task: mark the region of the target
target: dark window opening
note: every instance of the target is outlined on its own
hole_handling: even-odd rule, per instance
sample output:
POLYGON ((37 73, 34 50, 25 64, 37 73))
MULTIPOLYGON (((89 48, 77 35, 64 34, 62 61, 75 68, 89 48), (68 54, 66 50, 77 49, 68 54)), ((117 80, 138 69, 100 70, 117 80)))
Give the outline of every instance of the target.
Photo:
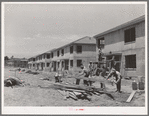
POLYGON ((53 58, 53 51, 51 54, 51 58, 53 58))
POLYGON ((125 43, 135 41, 135 28, 133 26, 133 28, 125 30, 124 33, 125 43))
POLYGON ((77 53, 82 53, 82 46, 77 46, 77 53))
POLYGON ((50 59, 50 54, 47 54, 47 59, 50 59))
POLYGON ((59 51, 57 51, 57 55, 59 58, 59 51))
POLYGON ((49 67, 50 63, 47 63, 47 67, 49 67))
POLYGON ((73 60, 70 60, 70 66, 73 67, 73 60))
POLYGON ((82 60, 77 60, 77 67, 80 67, 82 64, 82 60))
POLYGON ((125 57, 125 68, 136 68, 136 55, 128 55, 126 56, 125 57))
POLYGON ((70 48, 70 52, 72 55, 73 51, 73 46, 71 46, 70 48))
POLYGON ((63 57, 64 53, 64 49, 61 50, 61 54, 63 57))
POLYGON ((104 38, 101 38, 97 40, 98 42, 98 48, 104 48, 105 42, 104 38))
POLYGON ((58 69, 60 66, 60 62, 58 62, 58 69))

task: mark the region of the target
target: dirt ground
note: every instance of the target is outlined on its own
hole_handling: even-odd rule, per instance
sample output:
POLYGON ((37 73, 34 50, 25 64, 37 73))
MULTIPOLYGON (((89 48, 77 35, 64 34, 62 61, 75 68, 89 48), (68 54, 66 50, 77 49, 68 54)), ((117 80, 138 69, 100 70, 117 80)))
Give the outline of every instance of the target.
MULTIPOLYGON (((89 96, 91 97, 91 101, 89 101, 85 99, 84 100, 80 99, 76 101, 71 98, 64 100, 63 96, 56 90, 51 88, 47 89, 45 89, 38 87, 38 85, 42 86, 46 86, 50 85, 55 82, 54 81, 54 72, 50 73, 42 72, 38 72, 41 74, 36 75, 30 74, 23 72, 17 72, 17 77, 21 78, 20 79, 25 81, 26 86, 16 86, 12 88, 10 87, 4 87, 4 106, 87 106, 91 107, 92 106, 105 106, 109 107, 114 106, 129 106, 144 107, 145 105, 145 92, 141 91, 137 92, 134 97, 130 103, 126 103, 126 101, 130 95, 132 91, 132 83, 133 79, 129 80, 122 79, 122 93, 118 93, 114 92, 116 88, 114 84, 114 86, 108 81, 105 82, 107 92, 108 92, 113 96, 115 100, 112 100, 108 95, 104 94, 89 96), (42 80, 39 78, 43 78, 47 76, 47 74, 50 79, 49 81, 47 80, 42 80)), ((4 78, 9 78, 9 76, 15 76, 15 72, 13 71, 8 71, 10 70, 14 70, 14 68, 10 68, 6 67, 4 71, 4 78)), ((75 80, 76 79, 68 78, 67 81, 72 84, 75 80)), ((93 86, 99 86, 99 82, 95 82, 93 86)), ((67 80, 64 79, 63 80, 64 83, 67 80)), ((98 78, 100 77, 95 77, 98 78)))

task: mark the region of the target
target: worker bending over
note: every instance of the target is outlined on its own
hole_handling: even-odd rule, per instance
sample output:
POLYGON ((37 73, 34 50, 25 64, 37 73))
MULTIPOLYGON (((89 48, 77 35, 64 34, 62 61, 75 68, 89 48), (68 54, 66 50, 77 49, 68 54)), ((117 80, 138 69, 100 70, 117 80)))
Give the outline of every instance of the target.
POLYGON ((122 77, 120 73, 120 72, 117 71, 113 68, 112 68, 106 79, 106 80, 110 78, 112 75, 114 79, 113 80, 115 81, 112 81, 116 84, 117 90, 114 92, 118 92, 121 93, 121 81, 122 77))

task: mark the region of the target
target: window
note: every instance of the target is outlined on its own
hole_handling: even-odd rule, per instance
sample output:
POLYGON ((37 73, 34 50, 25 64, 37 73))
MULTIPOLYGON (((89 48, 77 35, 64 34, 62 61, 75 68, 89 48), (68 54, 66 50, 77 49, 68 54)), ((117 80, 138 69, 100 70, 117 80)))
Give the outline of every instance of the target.
POLYGON ((64 53, 64 49, 61 50, 61 54, 63 57, 64 53))
POLYGON ((59 58, 59 51, 57 51, 57 55, 59 58))
POLYGON ((33 58, 33 61, 35 61, 35 58, 33 58))
POLYGON ((135 28, 130 28, 132 29, 128 29, 124 31, 124 33, 125 43, 135 41, 135 28))
POLYGON ((50 63, 47 63, 47 67, 49 67, 50 63))
POLYGON ((47 54, 47 59, 50 59, 50 54, 47 54))
POLYGON ((104 48, 105 41, 104 38, 100 38, 99 40, 98 38, 98 48, 104 48))
POLYGON ((73 60, 70 60, 70 66, 73 67, 73 60))
POLYGON ((136 55, 128 55, 126 56, 125 57, 125 68, 136 68, 136 55))
POLYGON ((70 49, 70 54, 74 53, 73 52, 73 46, 71 46, 70 49))
POLYGON ((53 58, 53 51, 51 54, 51 58, 53 58))
POLYGON ((80 67, 82 64, 82 60, 77 60, 77 67, 80 67))
POLYGON ((82 53, 82 46, 77 46, 77 53, 82 53))
POLYGON ((60 66, 60 62, 58 62, 58 69, 60 66))

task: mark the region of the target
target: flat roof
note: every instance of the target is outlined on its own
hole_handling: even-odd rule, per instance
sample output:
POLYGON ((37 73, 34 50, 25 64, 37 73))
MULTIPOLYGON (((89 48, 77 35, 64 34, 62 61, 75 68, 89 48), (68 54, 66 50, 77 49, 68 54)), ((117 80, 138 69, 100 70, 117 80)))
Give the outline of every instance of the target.
POLYGON ((141 22, 145 20, 145 15, 144 15, 142 16, 141 16, 135 19, 125 23, 121 25, 117 26, 113 28, 103 32, 94 36, 93 36, 96 40, 98 36, 99 37, 107 34, 118 30, 124 28, 128 26, 133 25, 137 23, 141 22))

